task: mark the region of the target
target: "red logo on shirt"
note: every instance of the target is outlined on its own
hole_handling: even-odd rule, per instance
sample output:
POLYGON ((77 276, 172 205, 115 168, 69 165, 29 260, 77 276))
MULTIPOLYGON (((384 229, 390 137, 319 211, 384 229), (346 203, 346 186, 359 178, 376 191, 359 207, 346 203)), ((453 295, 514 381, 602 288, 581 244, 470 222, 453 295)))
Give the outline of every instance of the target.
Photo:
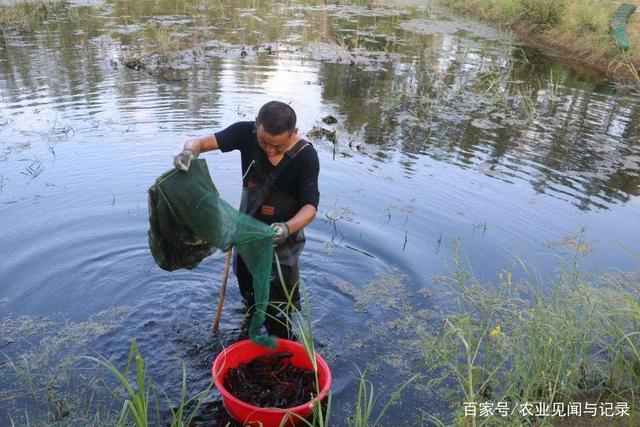
POLYGON ((261 210, 261 214, 264 215, 273 216, 275 212, 275 208, 272 206, 266 205, 262 205, 261 210))

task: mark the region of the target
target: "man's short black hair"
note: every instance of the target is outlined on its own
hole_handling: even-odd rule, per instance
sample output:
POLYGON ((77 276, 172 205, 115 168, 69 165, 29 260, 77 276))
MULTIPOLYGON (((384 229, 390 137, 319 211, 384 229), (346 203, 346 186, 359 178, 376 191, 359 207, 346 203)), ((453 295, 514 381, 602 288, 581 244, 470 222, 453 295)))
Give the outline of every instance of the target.
POLYGON ((285 132, 292 133, 296 126, 296 114, 292 107, 285 103, 277 101, 270 101, 262 106, 258 113, 256 120, 256 126, 262 125, 265 131, 272 135, 279 135, 285 132))

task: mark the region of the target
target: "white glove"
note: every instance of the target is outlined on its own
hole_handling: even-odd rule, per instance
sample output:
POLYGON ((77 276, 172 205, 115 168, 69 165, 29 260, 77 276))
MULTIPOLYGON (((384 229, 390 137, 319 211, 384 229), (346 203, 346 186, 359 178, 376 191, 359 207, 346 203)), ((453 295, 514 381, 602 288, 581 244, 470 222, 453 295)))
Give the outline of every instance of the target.
POLYGON ((289 235, 289 226, 285 223, 272 223, 271 227, 276 233, 274 240, 274 246, 277 246, 281 244, 286 240, 289 235))
POLYGON ((197 157, 191 149, 184 149, 183 151, 174 157, 174 166, 178 169, 185 171, 188 171, 191 161, 197 157))

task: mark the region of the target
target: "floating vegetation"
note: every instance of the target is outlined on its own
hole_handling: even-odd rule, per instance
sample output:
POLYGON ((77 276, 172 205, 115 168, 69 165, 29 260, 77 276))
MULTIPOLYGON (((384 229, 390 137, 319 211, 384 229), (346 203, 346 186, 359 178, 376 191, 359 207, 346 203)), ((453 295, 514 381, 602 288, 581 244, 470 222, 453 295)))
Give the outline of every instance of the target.
POLYGON ((148 55, 160 54, 165 60, 171 59, 181 48, 180 38, 177 34, 176 29, 153 22, 146 25, 144 33, 147 37, 149 45, 147 49, 151 50, 148 55))
POLYGON ((307 132, 307 137, 314 139, 319 139, 326 138, 330 143, 337 144, 336 130, 328 126, 324 125, 314 125, 312 129, 307 132))
POLYGON ((398 269, 394 269, 386 273, 378 273, 375 278, 364 285, 360 294, 356 298, 356 306, 361 308, 370 307, 380 307, 398 309, 402 307, 403 301, 407 296, 406 292, 407 286, 407 276, 398 269))
POLYGON ((583 233, 581 233, 574 235, 569 235, 565 236, 562 240, 558 241, 549 241, 544 244, 546 247, 555 249, 559 248, 563 248, 567 250, 572 253, 581 254, 581 255, 586 254, 592 251, 592 244, 584 239, 583 233))
POLYGON ((13 2, 9 4, 0 4, 0 34, 3 28, 14 28, 23 31, 31 30, 36 25, 42 24, 45 20, 62 12, 66 11, 68 3, 66 0, 35 0, 31 1, 23 1, 13 2))
POLYGON ((43 163, 38 159, 24 159, 20 161, 27 161, 32 162, 24 170, 19 173, 29 176, 33 179, 37 178, 45 169, 43 163))
MULTIPOLYGON (((21 316, 17 318, 7 317, 0 320, 0 334, 6 341, 15 342, 24 337, 45 332, 51 328, 55 323, 50 319, 46 317, 21 316)), ((7 301, 5 298, 3 302, 7 301)))
POLYGON ((353 222, 355 221, 353 217, 354 213, 352 209, 348 207, 341 207, 336 204, 333 209, 330 210, 325 213, 326 218, 331 222, 335 222, 343 220, 349 222, 353 222))
POLYGON ((68 423, 72 420, 83 425, 108 425, 113 415, 109 402, 102 399, 94 398, 93 393, 102 386, 94 371, 85 376, 87 371, 73 367, 78 355, 91 351, 89 346, 95 338, 108 333, 122 326, 123 319, 137 307, 118 307, 97 313, 84 322, 76 322, 44 316, 8 316, 0 319, 0 335, 3 340, 0 344, 0 376, 3 380, 0 392, 0 404, 19 425, 27 424, 27 418, 31 415, 32 419, 38 413, 44 413, 49 425, 68 423), (31 402, 29 410, 25 412, 24 400, 31 402))
POLYGON ((74 128, 70 125, 58 125, 57 120, 57 116, 53 125, 50 130, 50 139, 54 139, 63 140, 70 138, 74 136, 76 132, 74 128))

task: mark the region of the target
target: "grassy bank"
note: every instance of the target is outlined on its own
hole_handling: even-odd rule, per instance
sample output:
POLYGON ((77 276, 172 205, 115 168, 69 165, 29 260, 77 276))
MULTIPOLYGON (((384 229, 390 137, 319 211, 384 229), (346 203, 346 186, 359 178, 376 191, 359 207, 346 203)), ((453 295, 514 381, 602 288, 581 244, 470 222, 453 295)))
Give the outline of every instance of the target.
MULTIPOLYGON (((557 56, 581 63, 596 71, 617 79, 640 83, 636 70, 640 68, 640 20, 633 14, 627 25, 627 32, 632 47, 625 53, 621 53, 617 48, 609 32, 609 22, 615 11, 623 2, 608 0, 587 0, 576 2, 565 0, 439 0, 459 13, 470 14, 512 30, 520 36, 557 56)), ((633 0, 624 2, 640 6, 640 2, 633 0)))

